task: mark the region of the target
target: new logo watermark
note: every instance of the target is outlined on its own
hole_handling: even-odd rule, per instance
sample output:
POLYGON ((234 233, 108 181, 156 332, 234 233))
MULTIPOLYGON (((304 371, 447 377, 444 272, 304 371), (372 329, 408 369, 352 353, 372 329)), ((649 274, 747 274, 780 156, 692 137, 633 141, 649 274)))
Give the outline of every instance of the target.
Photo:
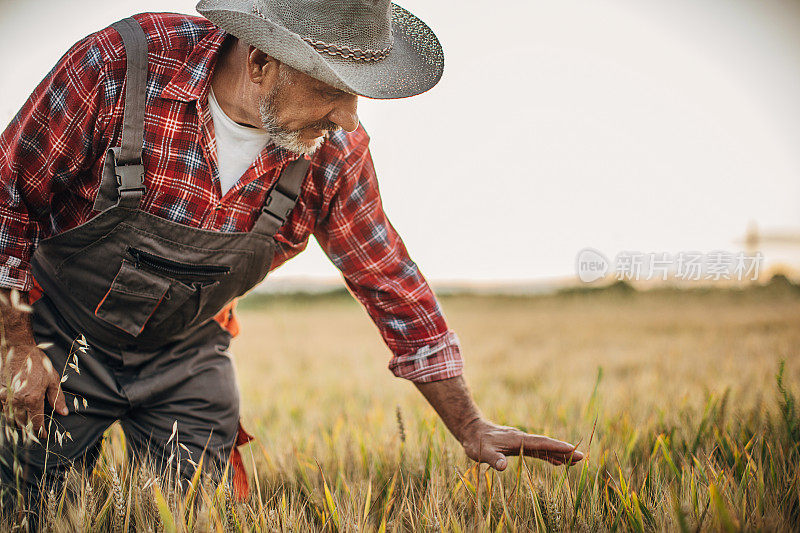
POLYGON ((581 281, 589 283, 605 277, 609 271, 610 265, 608 260, 602 253, 595 249, 591 248, 584 248, 578 254, 576 258, 576 271, 581 281))
POLYGON ((605 277, 610 273, 618 280, 634 281, 663 280, 698 281, 702 280, 717 281, 724 280, 753 281, 758 279, 763 257, 761 253, 749 254, 742 252, 731 252, 719 250, 706 253, 694 251, 684 251, 673 254, 665 252, 653 252, 621 251, 611 261, 600 251, 588 247, 579 251, 576 257, 576 273, 582 282, 589 283, 605 277))

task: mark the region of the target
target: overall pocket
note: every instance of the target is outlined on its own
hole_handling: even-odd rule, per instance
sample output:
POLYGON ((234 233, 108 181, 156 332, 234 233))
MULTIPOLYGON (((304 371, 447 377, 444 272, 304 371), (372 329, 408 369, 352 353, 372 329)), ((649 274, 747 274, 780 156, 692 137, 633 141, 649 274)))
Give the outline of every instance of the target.
POLYGON ((107 292, 98 305, 94 314, 105 321, 135 337, 141 333, 147 322, 165 298, 170 287, 170 280, 152 274, 141 270, 128 260, 124 259, 119 270, 107 292))
POLYGON ((202 263, 199 257, 197 262, 177 261, 130 245, 125 251, 119 268, 110 286, 97 305, 94 313, 97 317, 136 338, 169 338, 192 326, 212 308, 211 301, 221 279, 230 273, 231 268, 225 265, 202 263))
POLYGON ((179 301, 180 305, 174 306, 170 305, 170 310, 157 314, 150 322, 149 332, 163 333, 190 328, 199 323, 199 317, 208 312, 206 305, 210 294, 220 281, 202 282, 194 282, 187 284, 174 280, 168 293, 169 300, 168 305, 179 301))
POLYGON ((223 265, 203 264, 187 263, 165 258, 149 252, 133 247, 128 247, 127 251, 129 256, 136 262, 136 264, 163 274, 169 277, 187 280, 212 280, 230 273, 230 267, 223 265))
POLYGON ((147 335, 164 336, 192 327, 199 322, 199 318, 209 313, 209 309, 214 310, 209 304, 216 289, 220 284, 220 280, 230 273, 231 268, 226 265, 203 263, 193 263, 173 260, 135 247, 129 247, 127 251, 129 256, 141 270, 154 276, 166 278, 171 283, 164 302, 151 318, 147 327, 147 335))

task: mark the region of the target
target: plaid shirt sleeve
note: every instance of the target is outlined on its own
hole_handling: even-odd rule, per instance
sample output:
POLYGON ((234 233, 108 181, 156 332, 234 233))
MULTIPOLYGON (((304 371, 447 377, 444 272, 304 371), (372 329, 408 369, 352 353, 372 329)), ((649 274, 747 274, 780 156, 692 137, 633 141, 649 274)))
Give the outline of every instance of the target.
POLYGON ((40 237, 50 209, 50 198, 56 192, 69 187, 74 177, 91 164, 96 144, 95 128, 99 126, 103 95, 101 77, 103 61, 90 36, 72 46, 40 83, 14 118, 0 136, 0 287, 29 291, 32 286, 30 263, 32 252, 40 237))
POLYGON ((326 217, 317 224, 314 235, 329 258, 342 273, 347 287, 365 308, 393 355, 388 366, 394 375, 415 382, 431 382, 462 375, 463 362, 459 340, 454 331, 448 328, 443 312, 431 288, 415 263, 410 257, 399 235, 384 213, 373 163, 369 150, 366 146, 355 162, 344 169, 326 217))

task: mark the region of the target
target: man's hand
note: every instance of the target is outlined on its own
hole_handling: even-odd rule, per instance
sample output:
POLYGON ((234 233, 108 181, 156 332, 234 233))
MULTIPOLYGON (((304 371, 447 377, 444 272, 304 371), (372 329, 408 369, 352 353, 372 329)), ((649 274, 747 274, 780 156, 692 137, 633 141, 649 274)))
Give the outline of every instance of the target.
POLYGON ((555 465, 573 464, 583 459, 583 454, 575 449, 571 444, 544 436, 525 433, 516 428, 494 424, 481 418, 475 420, 465 428, 460 441, 467 455, 475 461, 487 463, 498 471, 503 471, 507 465, 506 456, 521 454, 545 460, 555 465))
POLYGON ((26 294, 20 300, 11 296, 10 291, 2 290, 0 294, 0 302, 4 348, 2 355, 0 378, 0 402, 9 421, 12 417, 20 428, 24 428, 30 421, 34 436, 41 437, 46 435, 44 397, 62 415, 68 414, 64 396, 60 386, 60 377, 47 356, 36 345, 31 327, 26 294))
POLYGON ((414 383, 440 416, 447 427, 463 446, 468 457, 479 462, 484 462, 499 471, 505 470, 507 463, 506 456, 523 454, 545 460, 555 465, 574 464, 585 456, 571 444, 544 436, 525 433, 516 428, 496 425, 484 419, 474 402, 462 376, 428 383, 414 383))

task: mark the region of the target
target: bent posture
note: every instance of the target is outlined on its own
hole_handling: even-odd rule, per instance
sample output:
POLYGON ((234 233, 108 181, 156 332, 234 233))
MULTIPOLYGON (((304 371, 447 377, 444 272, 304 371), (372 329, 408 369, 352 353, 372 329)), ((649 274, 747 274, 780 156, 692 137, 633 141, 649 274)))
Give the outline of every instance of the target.
MULTIPOLYGON (((203 0, 197 8, 206 18, 148 12, 121 21, 75 43, 44 79, 0 137, 0 281, 5 299, 2 315, 6 347, 2 372, 6 423, 28 428, 40 440, 18 445, 4 437, 0 467, 4 484, 32 486, 78 462, 89 468, 99 453, 102 432, 119 419, 132 455, 164 460, 179 441, 188 459, 221 469, 245 434, 239 424, 239 397, 227 346, 238 329, 232 303, 285 261, 302 251, 313 234, 375 323, 392 354, 389 367, 395 375, 413 381, 472 459, 505 469, 505 455, 523 453, 560 464, 583 458, 570 444, 486 421, 475 405, 463 380, 460 346, 428 284, 383 211, 366 132, 357 119, 357 97, 402 98, 429 90, 442 77, 443 57, 437 38, 418 18, 388 1, 352 0, 330 4, 308 0, 290 2, 203 0), (17 302, 10 290, 23 294, 17 302)), ((182 475, 192 475, 192 462, 181 461, 182 475)))

